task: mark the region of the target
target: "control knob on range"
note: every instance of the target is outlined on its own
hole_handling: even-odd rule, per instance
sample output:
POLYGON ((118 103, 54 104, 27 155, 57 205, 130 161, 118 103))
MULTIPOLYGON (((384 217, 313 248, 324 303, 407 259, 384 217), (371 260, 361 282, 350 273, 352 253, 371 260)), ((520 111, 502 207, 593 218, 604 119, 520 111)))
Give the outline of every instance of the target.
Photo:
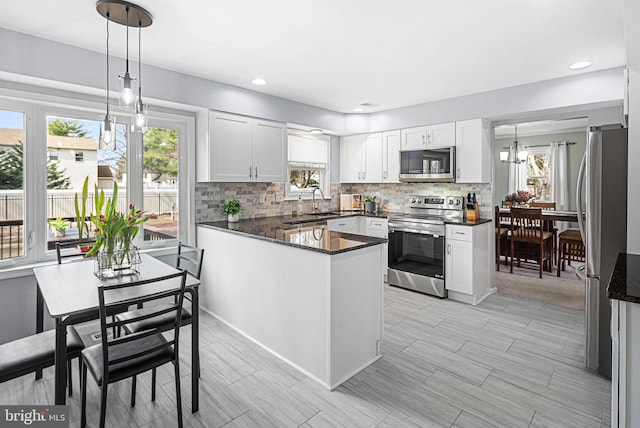
POLYGON ((454 203, 453 199, 451 197, 448 201, 449 206, 450 205, 453 205, 454 203))
POLYGON ((416 198, 411 198, 411 201, 409 202, 414 203, 416 202, 416 198))

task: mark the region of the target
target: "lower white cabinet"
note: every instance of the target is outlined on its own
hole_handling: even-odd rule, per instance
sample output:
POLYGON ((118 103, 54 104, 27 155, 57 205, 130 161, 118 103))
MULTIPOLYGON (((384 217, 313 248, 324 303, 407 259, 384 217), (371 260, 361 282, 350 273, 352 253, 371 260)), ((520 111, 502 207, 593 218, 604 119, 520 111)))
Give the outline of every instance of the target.
MULTIPOLYGON (((385 218, 361 216, 350 217, 337 219, 331 219, 327 221, 327 226, 329 230, 375 237, 388 239, 388 220, 385 218)), ((385 243, 383 254, 383 273, 384 279, 386 282, 388 261, 388 243, 385 243)))
POLYGON ((491 274, 492 260, 490 250, 491 222, 473 226, 453 225, 446 225, 445 286, 448 292, 448 297, 452 299, 475 305, 479 303, 489 295, 496 292, 496 289, 491 287, 491 274))

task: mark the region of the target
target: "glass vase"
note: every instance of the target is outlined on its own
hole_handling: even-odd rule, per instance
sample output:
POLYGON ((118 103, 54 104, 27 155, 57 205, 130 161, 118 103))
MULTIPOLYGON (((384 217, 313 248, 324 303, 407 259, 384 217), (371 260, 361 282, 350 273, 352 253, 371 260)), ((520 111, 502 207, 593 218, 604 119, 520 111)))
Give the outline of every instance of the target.
POLYGON ((127 250, 121 248, 111 251, 99 251, 96 255, 94 261, 94 273, 99 279, 115 278, 127 275, 133 275, 139 273, 139 267, 141 260, 139 253, 138 248, 134 246, 127 250))

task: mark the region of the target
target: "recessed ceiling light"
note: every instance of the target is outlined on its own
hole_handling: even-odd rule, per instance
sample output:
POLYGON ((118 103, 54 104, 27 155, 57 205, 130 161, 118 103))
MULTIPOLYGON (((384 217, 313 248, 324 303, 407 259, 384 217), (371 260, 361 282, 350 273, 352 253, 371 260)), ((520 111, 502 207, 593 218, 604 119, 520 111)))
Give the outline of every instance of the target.
POLYGON ((569 65, 569 69, 576 70, 584 68, 588 67, 593 63, 590 61, 580 61, 569 65))
POLYGON ((261 86, 262 85, 266 85, 267 81, 261 78, 256 78, 251 81, 252 84, 261 86))
POLYGON ((355 109, 354 107, 353 112, 363 112, 364 110, 364 108, 358 107, 356 108, 355 109))
POLYGON ((323 134, 323 131, 320 129, 311 129, 310 132, 312 134, 323 134))

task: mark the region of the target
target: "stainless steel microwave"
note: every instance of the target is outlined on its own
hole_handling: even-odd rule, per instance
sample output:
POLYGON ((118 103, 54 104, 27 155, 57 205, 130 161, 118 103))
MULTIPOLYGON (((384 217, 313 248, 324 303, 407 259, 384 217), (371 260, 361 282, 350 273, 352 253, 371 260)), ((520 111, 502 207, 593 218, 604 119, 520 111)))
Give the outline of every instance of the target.
POLYGON ((426 150, 408 151, 400 152, 400 181, 405 182, 455 182, 455 147, 442 148, 426 150))

